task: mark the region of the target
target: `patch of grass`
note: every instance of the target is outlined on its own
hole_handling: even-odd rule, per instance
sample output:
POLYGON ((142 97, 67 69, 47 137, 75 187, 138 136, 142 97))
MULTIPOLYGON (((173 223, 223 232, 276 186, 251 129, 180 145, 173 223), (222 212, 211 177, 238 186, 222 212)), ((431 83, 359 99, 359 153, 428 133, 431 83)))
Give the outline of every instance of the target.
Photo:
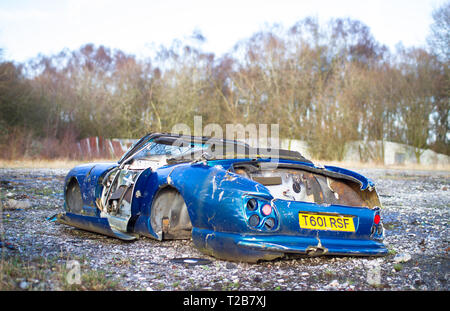
POLYGON ((59 257, 52 257, 44 258, 36 257, 29 260, 25 260, 18 256, 12 256, 8 258, 3 258, 0 262, 0 291, 35 290, 64 290, 68 291, 83 290, 94 291, 117 290, 121 289, 117 281, 110 278, 102 271, 90 270, 88 266, 81 264, 85 261, 80 257, 80 284, 69 284, 68 277, 70 270, 66 265, 67 261, 63 260, 59 257))
POLYGON ((162 279, 163 276, 160 274, 156 274, 154 277, 154 279, 158 279, 156 280, 162 279))
POLYGON ((336 274, 337 273, 331 270, 327 269, 326 269, 324 273, 325 278, 329 278, 327 279, 333 278, 336 274))
POLYGON ((241 286, 240 285, 238 281, 234 282, 225 282, 222 286, 222 290, 227 291, 235 289, 237 289, 241 286))
POLYGON ((191 287, 194 287, 195 285, 195 280, 191 278, 189 278, 189 281, 191 285, 191 287))
POLYGON ((115 266, 128 266, 132 265, 132 260, 130 258, 114 257, 112 259, 112 264, 115 266))
POLYGON ((355 283, 355 281, 351 279, 347 279, 346 282, 350 285, 354 285, 355 283))
POLYGON ((0 291, 13 291, 25 289, 33 289, 37 289, 37 285, 47 280, 47 274, 45 270, 41 268, 38 264, 31 262, 23 261, 19 256, 14 256, 0 262, 0 291), (21 288, 20 286, 23 281, 25 285, 26 283, 26 288, 21 288))
POLYGON ((389 248, 388 251, 388 255, 393 255, 397 254, 397 251, 391 248, 389 248))
POLYGON ((371 287, 375 289, 388 289, 391 287, 387 284, 383 284, 379 283, 381 284, 370 284, 371 287))
POLYGON ((177 288, 180 284, 180 283, 181 282, 177 281, 173 283, 172 286, 173 288, 177 288))
POLYGON ((383 223, 384 228, 387 230, 392 230, 400 226, 401 224, 398 222, 386 222, 388 223, 383 223))
POLYGON ((38 195, 48 196, 54 194, 58 192, 53 189, 49 188, 45 187, 47 188, 35 189, 34 188, 34 192, 38 195))
POLYGON ((159 290, 163 290, 165 288, 165 284, 163 283, 159 283, 156 285, 156 289, 159 290))
MULTIPOLYGON (((75 290, 98 291, 117 290, 121 288, 119 288, 118 281, 109 279, 104 271, 90 270, 81 274, 81 284, 70 284, 66 281, 66 277, 64 277, 63 288, 65 290, 75 290)), ((67 271, 64 275, 67 276, 67 271)))
POLYGON ((376 283, 372 283, 374 284, 370 284, 371 287, 376 289, 380 289, 383 288, 383 285, 378 283, 379 284, 376 283))
POLYGON ((403 269, 403 265, 399 263, 395 264, 394 263, 393 269, 394 267, 394 270, 398 272, 402 270, 403 269))

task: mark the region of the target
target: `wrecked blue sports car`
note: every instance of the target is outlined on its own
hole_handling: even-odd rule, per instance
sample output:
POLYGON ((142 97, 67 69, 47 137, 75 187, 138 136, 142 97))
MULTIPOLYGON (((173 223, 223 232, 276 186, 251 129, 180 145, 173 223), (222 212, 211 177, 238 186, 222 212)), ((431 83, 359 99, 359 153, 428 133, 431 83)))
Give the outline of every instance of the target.
POLYGON ((383 230, 380 213, 381 205, 372 181, 352 171, 332 166, 319 166, 304 158, 300 153, 286 150, 276 150, 277 156, 235 141, 167 134, 152 133, 145 136, 133 145, 117 163, 106 163, 88 164, 75 167, 68 174, 65 181, 65 211, 57 216, 57 222, 125 240, 135 240, 141 235, 159 240, 172 239, 190 239, 201 252, 224 260, 254 262, 261 260, 270 260, 288 255, 383 255, 388 252, 382 242, 383 230))

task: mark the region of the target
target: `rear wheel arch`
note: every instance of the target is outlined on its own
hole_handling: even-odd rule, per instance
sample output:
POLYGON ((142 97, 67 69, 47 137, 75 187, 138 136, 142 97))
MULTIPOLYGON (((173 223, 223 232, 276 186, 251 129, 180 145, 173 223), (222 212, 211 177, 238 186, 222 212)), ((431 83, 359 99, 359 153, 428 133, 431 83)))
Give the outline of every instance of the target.
POLYGON ((151 206, 150 215, 150 223, 153 230, 156 234, 159 240, 180 239, 188 239, 191 237, 192 225, 189 213, 188 214, 187 206, 180 192, 174 187, 169 185, 165 185, 159 189, 155 195, 151 206))

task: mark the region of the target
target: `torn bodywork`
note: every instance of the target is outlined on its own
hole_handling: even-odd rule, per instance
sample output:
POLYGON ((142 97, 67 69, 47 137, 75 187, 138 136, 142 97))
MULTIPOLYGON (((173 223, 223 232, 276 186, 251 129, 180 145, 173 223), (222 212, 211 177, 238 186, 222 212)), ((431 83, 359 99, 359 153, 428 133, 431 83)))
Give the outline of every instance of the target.
POLYGON ((137 142, 122 158, 118 163, 101 163, 78 166, 70 171, 65 182, 65 212, 58 216, 58 222, 125 240, 134 240, 141 235, 160 240, 192 238, 194 245, 205 254, 226 260, 255 262, 259 260, 270 260, 288 255, 385 255, 387 251, 382 242, 383 228, 380 215, 381 205, 373 183, 367 178, 352 171, 332 166, 317 166, 297 153, 281 150, 277 159, 266 157, 260 153, 255 157, 240 155, 220 157, 212 156, 212 146, 231 144, 249 150, 247 145, 234 142, 168 134, 149 134, 137 142))

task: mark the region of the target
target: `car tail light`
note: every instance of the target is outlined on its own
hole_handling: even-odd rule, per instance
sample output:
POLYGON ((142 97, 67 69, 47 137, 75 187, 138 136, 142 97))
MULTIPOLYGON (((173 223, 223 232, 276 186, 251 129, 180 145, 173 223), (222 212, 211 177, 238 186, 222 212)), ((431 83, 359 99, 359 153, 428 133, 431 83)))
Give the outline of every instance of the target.
POLYGON ((374 222, 374 224, 378 225, 380 223, 381 219, 380 215, 379 214, 375 214, 373 222, 374 222))
POLYGON ((254 199, 250 199, 247 203, 247 207, 249 211, 253 211, 257 209, 258 205, 257 201, 254 199))
POLYGON ((267 216, 271 214, 272 210, 272 206, 268 204, 265 204, 262 208, 261 212, 262 212, 263 215, 267 216))
POLYGON ((274 228, 275 224, 275 219, 273 218, 267 218, 267 220, 265 222, 265 227, 270 230, 274 228))
POLYGON ((258 215, 254 214, 249 218, 249 224, 253 227, 257 227, 259 225, 260 219, 258 215))

